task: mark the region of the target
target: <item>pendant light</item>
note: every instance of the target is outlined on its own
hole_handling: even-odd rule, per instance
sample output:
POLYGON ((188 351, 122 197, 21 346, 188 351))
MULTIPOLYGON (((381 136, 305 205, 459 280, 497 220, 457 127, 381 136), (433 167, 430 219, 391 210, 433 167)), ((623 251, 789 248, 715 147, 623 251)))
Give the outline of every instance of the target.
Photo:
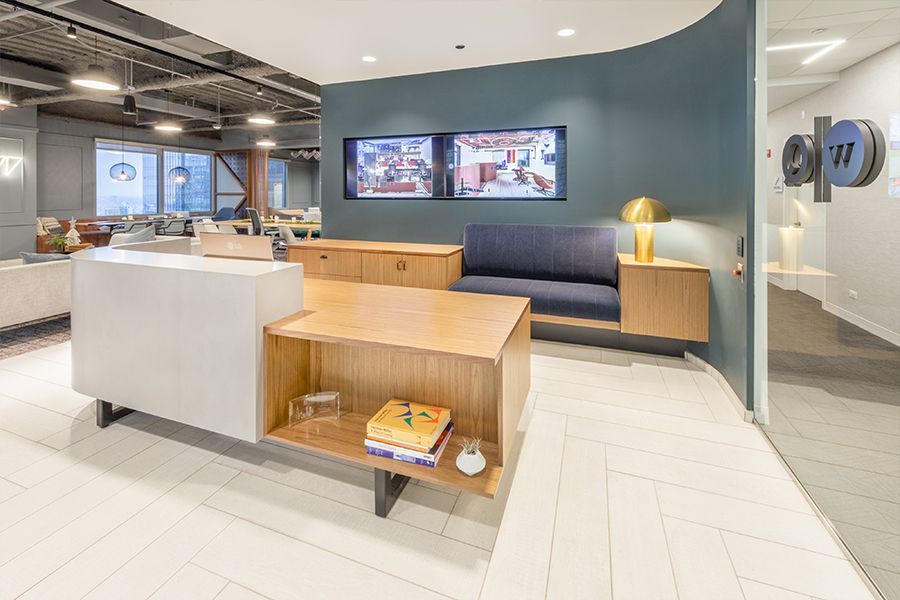
POLYGON ((212 124, 212 128, 217 131, 222 129, 221 115, 220 106, 220 98, 221 88, 218 86, 216 86, 217 93, 216 108, 216 121, 212 124))
POLYGON ((121 182, 128 182, 134 180, 137 173, 135 167, 125 162, 125 135, 124 131, 125 127, 124 123, 125 119, 124 113, 121 118, 122 119, 121 132, 121 143, 122 161, 112 166, 109 171, 109 175, 114 181, 121 182))
POLYGON ((267 126, 274 125, 276 122, 272 115, 262 112, 258 112, 253 114, 247 119, 248 123, 267 126))
MULTIPOLYGON (((0 89, 0 107, 6 107, 12 105, 11 96, 9 92, 8 85, 3 85, 2 89, 0 89)), ((0 61, 0 73, 2 73, 2 61, 0 61)))
POLYGON ((115 81, 106 74, 104 68, 98 64, 97 38, 95 35, 95 62, 89 65, 86 71, 77 75, 72 79, 72 83, 79 86, 98 91, 117 91, 121 88, 115 81))
POLYGON ((168 176, 170 181, 178 185, 185 185, 191 182, 191 174, 189 170, 182 166, 177 166, 169 171, 168 176))
POLYGON ((269 148, 277 146, 276 145, 275 141, 267 135, 265 135, 256 142, 257 147, 265 147, 269 148))
POLYGON ((137 109, 135 96, 132 93, 134 89, 133 80, 133 61, 129 61, 126 65, 126 84, 123 88, 128 92, 123 101, 123 115, 136 116, 137 114, 137 109))
MULTIPOLYGON (((177 122, 169 118, 167 118, 155 124, 154 128, 159 131, 168 132, 182 132, 182 126, 177 122)), ((166 112, 169 113, 169 107, 170 91, 166 89, 166 112)))
MULTIPOLYGON (((182 186, 189 184, 191 180, 191 172, 182 165, 179 165, 170 169, 167 175, 169 181, 175 185, 182 186)), ((184 155, 181 150, 181 137, 179 133, 178 144, 178 150, 177 155, 183 163, 184 155)))

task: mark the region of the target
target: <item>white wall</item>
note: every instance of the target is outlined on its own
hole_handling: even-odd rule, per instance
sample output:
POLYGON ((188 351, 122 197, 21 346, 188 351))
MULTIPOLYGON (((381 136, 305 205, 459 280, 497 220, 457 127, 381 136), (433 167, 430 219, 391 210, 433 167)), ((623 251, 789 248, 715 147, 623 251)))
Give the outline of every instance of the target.
MULTIPOLYGON (((814 227, 803 249, 809 263, 817 260, 815 252, 822 251, 822 268, 828 273, 821 288, 824 308, 900 346, 900 199, 888 196, 888 163, 874 183, 864 188, 834 188, 831 204, 813 206, 807 199, 811 194, 811 183, 799 190, 799 203, 791 200, 797 189, 785 188, 785 194, 775 194, 772 184, 780 171, 780 156, 784 141, 790 134, 811 132, 814 116, 831 115, 834 121, 849 118, 866 118, 875 121, 888 139, 890 114, 900 110, 900 45, 896 45, 843 71, 840 81, 768 114, 768 145, 773 155, 767 162, 768 186, 768 218, 770 232, 782 224, 789 224, 792 217, 799 212, 801 220, 812 225, 823 220, 821 240, 817 242, 814 227), (857 292, 858 299, 850 298, 850 290, 857 292)), ((770 256, 777 257, 777 247, 770 236, 770 256)), ((820 281, 805 282, 813 290, 820 281)))

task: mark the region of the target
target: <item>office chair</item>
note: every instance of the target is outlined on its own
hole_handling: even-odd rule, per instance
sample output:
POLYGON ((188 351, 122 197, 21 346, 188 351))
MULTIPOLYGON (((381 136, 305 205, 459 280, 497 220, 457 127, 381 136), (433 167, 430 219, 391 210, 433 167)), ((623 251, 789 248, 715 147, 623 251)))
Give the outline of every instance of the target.
POLYGON ((165 220, 162 225, 156 227, 156 232, 158 235, 179 236, 185 232, 185 221, 182 219, 174 219, 170 220, 165 220))
POLYGON ((262 221, 258 212, 255 208, 247 208, 246 211, 249 216, 251 223, 251 228, 250 235, 264 235, 264 229, 262 221))
POLYGON ((277 229, 278 238, 274 240, 273 252, 275 253, 277 260, 283 260, 286 256, 288 245, 299 242, 293 231, 288 225, 279 225, 277 229))
POLYGON ((212 218, 213 221, 222 221, 233 220, 235 217, 235 210, 231 207, 221 207, 215 214, 212 218))

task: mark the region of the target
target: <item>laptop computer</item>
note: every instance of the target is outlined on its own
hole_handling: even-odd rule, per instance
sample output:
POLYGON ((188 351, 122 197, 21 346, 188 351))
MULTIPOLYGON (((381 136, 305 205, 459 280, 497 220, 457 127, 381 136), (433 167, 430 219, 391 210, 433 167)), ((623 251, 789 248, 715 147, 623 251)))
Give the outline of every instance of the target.
POLYGON ((271 237, 267 236, 240 235, 220 233, 200 232, 201 252, 204 257, 232 258, 241 259, 274 261, 271 237))

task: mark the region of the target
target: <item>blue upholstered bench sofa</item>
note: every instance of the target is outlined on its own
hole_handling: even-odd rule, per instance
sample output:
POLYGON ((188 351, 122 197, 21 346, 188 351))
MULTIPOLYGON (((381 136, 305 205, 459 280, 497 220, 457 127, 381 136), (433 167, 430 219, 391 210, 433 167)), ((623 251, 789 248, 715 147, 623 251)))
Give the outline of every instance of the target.
POLYGON ((498 224, 467 224, 464 232, 463 277, 451 285, 449 289, 455 291, 530 297, 532 301, 532 320, 539 321, 573 323, 575 319, 588 321, 596 327, 618 329, 621 309, 617 285, 617 231, 611 227, 498 224))

